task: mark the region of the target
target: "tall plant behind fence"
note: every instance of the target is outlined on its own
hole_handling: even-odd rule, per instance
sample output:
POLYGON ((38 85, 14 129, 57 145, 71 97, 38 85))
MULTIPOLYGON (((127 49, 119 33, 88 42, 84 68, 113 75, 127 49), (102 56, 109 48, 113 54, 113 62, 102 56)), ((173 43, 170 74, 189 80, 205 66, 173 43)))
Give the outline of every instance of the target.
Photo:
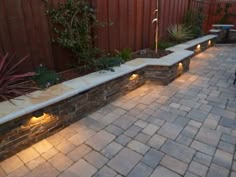
MULTIPOLYGON (((68 68, 72 56, 70 52, 63 50, 57 45, 51 43, 53 35, 49 19, 45 14, 46 7, 45 6, 44 0, 1 0, 0 5, 0 52, 3 53, 7 52, 14 53, 19 58, 29 54, 31 59, 24 63, 21 71, 27 71, 33 70, 41 63, 45 64, 49 67, 58 71, 68 68)), ((154 44, 154 27, 152 23, 154 16, 153 12, 156 8, 157 0, 90 0, 95 8, 96 9, 97 17, 99 21, 107 23, 106 27, 97 28, 96 31, 97 38, 95 43, 97 47, 110 51, 115 49, 130 48, 133 50, 137 50, 149 47, 154 44), (110 23, 113 25, 108 25, 110 23)), ((182 18, 185 12, 188 8, 188 4, 189 0, 159 0, 160 2, 159 6, 160 20, 159 31, 162 38, 166 36, 168 27, 173 24, 182 22, 182 18)), ((49 4, 53 4, 55 5, 59 2, 63 2, 66 0, 49 0, 49 4)))

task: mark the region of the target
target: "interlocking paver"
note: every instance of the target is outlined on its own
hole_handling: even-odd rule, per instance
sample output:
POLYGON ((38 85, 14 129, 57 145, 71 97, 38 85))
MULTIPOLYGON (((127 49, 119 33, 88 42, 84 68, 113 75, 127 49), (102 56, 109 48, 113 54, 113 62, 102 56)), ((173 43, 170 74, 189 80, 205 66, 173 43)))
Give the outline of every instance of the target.
POLYGON ((50 150, 46 152, 41 155, 45 160, 47 160, 51 158, 58 153, 58 150, 54 149, 56 148, 51 148, 50 150))
POLYGON ((198 131, 199 130, 195 127, 190 126, 186 126, 183 130, 181 134, 191 138, 194 138, 198 131))
POLYGON ((183 128, 180 126, 167 122, 160 128, 160 131, 159 129, 158 134, 170 139, 175 140, 178 136, 182 130, 183 128))
MULTIPOLYGON (((28 174, 30 170, 25 166, 22 166, 18 168, 12 172, 8 175, 6 176, 9 177, 21 177, 27 175, 27 172, 28 174)), ((0 177, 4 177, 3 175, 1 176, 1 171, 0 173, 0 177)))
POLYGON ((87 155, 83 158, 95 167, 99 169, 105 165, 107 163, 108 159, 102 155, 95 151, 91 151, 91 152, 87 154, 87 155))
POLYGON ((195 174, 202 177, 206 176, 208 168, 208 167, 194 161, 192 161, 190 165, 188 170, 194 174, 195 174))
POLYGON ((28 148, 24 150, 17 154, 24 163, 26 163, 34 159, 39 156, 39 154, 36 150, 31 147, 29 148, 28 148))
POLYGON ((40 156, 36 158, 25 164, 30 170, 32 170, 41 165, 42 164, 43 164, 47 161, 45 159, 40 156))
POLYGON ((0 177, 5 177, 6 175, 6 174, 0 167, 0 177))
POLYGON ((206 128, 203 127, 203 129, 202 127, 196 137, 196 140, 198 140, 206 144, 208 144, 213 146, 217 146, 218 143, 220 139, 221 135, 221 133, 217 131, 206 128))
POLYGON ((188 164, 185 163, 174 158, 170 156, 166 155, 161 161, 160 164, 169 169, 176 172, 181 175, 184 175, 188 167, 188 164))
POLYGON ((52 148, 53 147, 47 140, 43 140, 33 145, 33 148, 37 150, 35 151, 37 151, 41 154, 46 152, 52 148))
POLYGON ((93 166, 86 162, 86 161, 82 159, 80 160, 74 164, 65 171, 64 172, 62 175, 62 176, 67 177, 67 176, 70 177, 70 176, 77 177, 92 177, 97 171, 97 169, 93 166))
POLYGON ((85 129, 85 130, 74 135, 68 139, 71 143, 77 146, 81 145, 82 144, 89 138, 95 134, 96 134, 96 132, 90 129, 85 129))
POLYGON ((188 117, 192 119, 200 122, 204 122, 208 115, 208 113, 207 112, 196 109, 194 109, 190 111, 187 116, 188 117))
POLYGON ((68 154, 70 152, 75 148, 77 147, 70 142, 71 141, 64 140, 56 146, 56 149, 64 154, 68 154))
POLYGON ((52 156, 51 160, 50 158, 49 161, 58 171, 63 171, 69 167, 73 162, 73 161, 63 154, 61 153, 56 154, 53 158, 52 156))
POLYGON ((192 162, 191 161, 195 153, 195 150, 192 149, 188 147, 175 142, 170 140, 167 140, 163 146, 162 145, 161 151, 165 152, 165 153, 178 159, 186 163, 192 162))
POLYGON ((188 146, 192 143, 193 139, 192 139, 188 137, 183 135, 179 135, 179 136, 176 141, 181 144, 188 146))
POLYGON ((148 123, 142 120, 138 120, 137 122, 135 122, 134 126, 135 125, 141 128, 145 128, 146 127, 148 123))
POLYGON ((84 144, 82 144, 82 145, 78 147, 72 151, 67 155, 71 160, 76 161, 80 160, 81 158, 92 150, 90 147, 84 144))
POLYGON ((153 168, 155 168, 159 163, 164 156, 164 153, 161 152, 154 149, 149 149, 151 150, 147 152, 144 157, 143 156, 142 162, 148 165, 153 168))
POLYGON ((117 136, 121 135, 124 131, 122 128, 116 126, 111 124, 112 125, 110 125, 104 129, 106 130, 106 131, 113 134, 117 136))
POLYGON ((178 116, 174 122, 173 123, 179 126, 185 127, 189 121, 190 120, 182 116, 178 116))
POLYGON ((232 144, 222 141, 220 141, 218 145, 218 148, 230 153, 234 153, 235 146, 232 144))
POLYGON ((229 143, 234 144, 236 144, 236 137, 226 134, 223 134, 221 138, 221 140, 222 140, 229 143))
POLYGON ((148 145, 149 145, 154 148, 158 149, 162 148, 161 147, 167 139, 168 138, 163 137, 159 135, 156 135, 156 134, 148 141, 148 145))
POLYGON ((92 147, 96 150, 99 151, 106 147, 107 145, 115 139, 115 136, 114 135, 107 132, 103 130, 101 131, 94 136, 90 138, 86 141, 86 144, 92 147))
POLYGON ((128 149, 129 148, 125 148, 119 152, 110 162, 109 160, 108 166, 109 166, 118 172, 123 175, 127 175, 133 168, 142 158, 143 157, 139 154, 133 151, 128 149))
POLYGON ((135 140, 136 140, 142 143, 146 144, 149 139, 151 138, 151 136, 143 133, 139 133, 135 138, 135 140))
POLYGON ((110 168, 106 166, 105 166, 97 172, 94 176, 95 177, 115 177, 117 173, 113 170, 110 168))
POLYGON ((110 144, 105 148, 101 151, 102 154, 106 156, 106 157, 110 159, 114 157, 123 147, 123 146, 115 142, 113 142, 110 144))
POLYGON ((198 141, 194 140, 192 144, 191 145, 192 148, 198 151, 202 152, 211 156, 213 156, 214 153, 216 149, 215 147, 202 143, 198 141))
POLYGON ((207 177, 228 177, 229 172, 230 171, 225 168, 218 165, 212 163, 212 164, 209 170, 207 177))
POLYGON ((128 177, 146 177, 150 176, 153 170, 153 169, 143 163, 139 163, 129 174, 128 177))
POLYGON ((131 138, 127 136, 122 134, 123 135, 121 135, 115 139, 116 142, 124 146, 126 146, 131 140, 131 138))
POLYGON ((155 170, 151 176, 152 177, 182 177, 176 173, 173 172, 161 166, 158 166, 155 170))
POLYGON ((210 165, 212 158, 212 157, 200 152, 197 152, 196 155, 195 155, 193 160, 207 166, 211 166, 210 165))
POLYGON ((129 127, 124 133, 125 135, 130 137, 133 138, 143 129, 139 127, 134 125, 134 126, 129 127))
POLYGON ((134 140, 133 140, 126 146, 133 150, 141 154, 145 154, 149 149, 150 147, 144 144, 134 140))
POLYGON ((145 126, 147 127, 143 129, 142 132, 151 136, 155 134, 155 133, 160 127, 157 126, 152 124, 147 125, 149 126, 145 126))
POLYGON ((218 149, 215 154, 213 160, 214 163, 221 166, 226 168, 229 169, 231 168, 231 166, 233 158, 233 154, 231 154, 229 153, 218 149))
POLYGON ((16 156, 13 156, 9 158, 0 163, 0 165, 5 172, 8 173, 9 173, 13 171, 22 166, 23 166, 23 162, 16 156))
POLYGON ((59 172, 59 171, 56 170, 52 165, 47 162, 45 163, 44 163, 37 167, 33 170, 25 175, 27 177, 45 177, 47 176, 54 177, 58 176, 59 172))

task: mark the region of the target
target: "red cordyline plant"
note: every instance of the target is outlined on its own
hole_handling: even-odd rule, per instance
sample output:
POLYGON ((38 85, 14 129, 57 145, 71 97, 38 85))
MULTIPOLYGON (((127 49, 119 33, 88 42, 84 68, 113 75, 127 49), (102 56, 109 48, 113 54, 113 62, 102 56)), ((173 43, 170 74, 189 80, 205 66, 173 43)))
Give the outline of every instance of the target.
POLYGON ((22 95, 31 91, 35 89, 35 88, 27 86, 27 85, 21 83, 25 80, 25 79, 34 75, 36 74, 33 72, 29 72, 22 74, 17 74, 16 71, 20 64, 28 58, 28 56, 25 57, 21 59, 14 64, 12 64, 12 61, 14 57, 15 56, 9 57, 8 53, 5 55, 1 55, 0 53, 0 100, 8 100, 15 97, 22 95))

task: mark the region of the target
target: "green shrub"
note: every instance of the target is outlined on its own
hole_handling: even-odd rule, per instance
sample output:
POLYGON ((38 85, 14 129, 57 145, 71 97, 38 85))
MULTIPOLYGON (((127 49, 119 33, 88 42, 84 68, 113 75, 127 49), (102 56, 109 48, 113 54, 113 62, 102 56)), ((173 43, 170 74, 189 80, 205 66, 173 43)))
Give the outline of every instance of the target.
POLYGON ((120 51, 116 50, 117 56, 124 60, 125 61, 129 61, 130 60, 132 56, 132 52, 131 49, 125 48, 127 49, 124 49, 120 51))
POLYGON ((53 28, 55 35, 54 41, 64 48, 68 49, 73 52, 73 53, 77 58, 77 65, 89 65, 93 64, 93 61, 96 56, 97 52, 96 48, 93 47, 94 36, 92 34, 93 29, 98 23, 96 17, 95 12, 90 3, 85 0, 66 0, 65 3, 58 3, 57 7, 48 7, 47 14, 51 19, 53 26, 53 28))
POLYGON ((222 9, 221 4, 218 4, 217 7, 216 11, 214 15, 222 15, 222 16, 218 23, 223 24, 233 23, 229 20, 229 18, 234 17, 236 17, 236 13, 234 13, 230 12, 231 7, 232 9, 232 4, 230 3, 226 3, 224 7, 222 9))
POLYGON ((184 24, 185 24, 190 27, 191 31, 192 31, 193 37, 198 37, 202 35, 203 33, 203 28, 202 30, 203 25, 204 17, 202 8, 200 8, 193 10, 191 9, 186 12, 184 16, 184 24))
POLYGON ((45 66, 41 65, 35 70, 36 74, 37 75, 33 76, 33 79, 40 88, 47 88, 54 85, 59 83, 62 79, 55 71, 51 70, 50 70, 45 66))
POLYGON ((182 24, 175 24, 177 25, 172 25, 168 30, 168 31, 170 35, 171 39, 179 43, 180 42, 182 42, 193 38, 193 35, 191 30, 189 26, 182 24))
POLYGON ((96 69, 99 70, 105 70, 114 71, 113 67, 118 66, 120 66, 123 62, 124 64, 124 60, 121 58, 117 56, 103 56, 105 57, 101 57, 98 61, 97 59, 96 65, 96 69))
POLYGON ((175 42, 161 40, 160 42, 159 40, 158 47, 160 49, 165 49, 171 47, 175 45, 175 42))

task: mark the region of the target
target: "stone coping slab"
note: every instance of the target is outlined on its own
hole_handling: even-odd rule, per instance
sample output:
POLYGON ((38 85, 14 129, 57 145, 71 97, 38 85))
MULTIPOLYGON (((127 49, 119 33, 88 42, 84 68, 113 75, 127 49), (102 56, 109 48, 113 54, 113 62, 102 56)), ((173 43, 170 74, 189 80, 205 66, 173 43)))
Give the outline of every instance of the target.
POLYGON ((0 125, 8 122, 22 116, 36 111, 66 99, 74 96, 97 86, 130 73, 131 74, 136 71, 140 69, 144 68, 148 66, 171 66, 181 61, 186 58, 193 56, 195 52, 191 51, 185 50, 195 45, 217 37, 216 35, 209 35, 176 46, 172 47, 174 52, 170 54, 159 59, 143 58, 138 58, 121 65, 120 67, 114 67, 115 72, 107 71, 100 71, 96 72, 77 78, 73 79, 51 87, 45 90, 41 90, 33 92, 27 95, 21 96, 11 100, 14 104, 8 101, 0 102, 0 125))
POLYGON ((178 45, 168 48, 167 49, 167 50, 175 52, 176 51, 178 51, 182 49, 183 50, 187 50, 197 45, 205 42, 209 40, 215 39, 218 36, 216 35, 208 35, 192 40, 188 41, 184 43, 182 43, 178 45))

